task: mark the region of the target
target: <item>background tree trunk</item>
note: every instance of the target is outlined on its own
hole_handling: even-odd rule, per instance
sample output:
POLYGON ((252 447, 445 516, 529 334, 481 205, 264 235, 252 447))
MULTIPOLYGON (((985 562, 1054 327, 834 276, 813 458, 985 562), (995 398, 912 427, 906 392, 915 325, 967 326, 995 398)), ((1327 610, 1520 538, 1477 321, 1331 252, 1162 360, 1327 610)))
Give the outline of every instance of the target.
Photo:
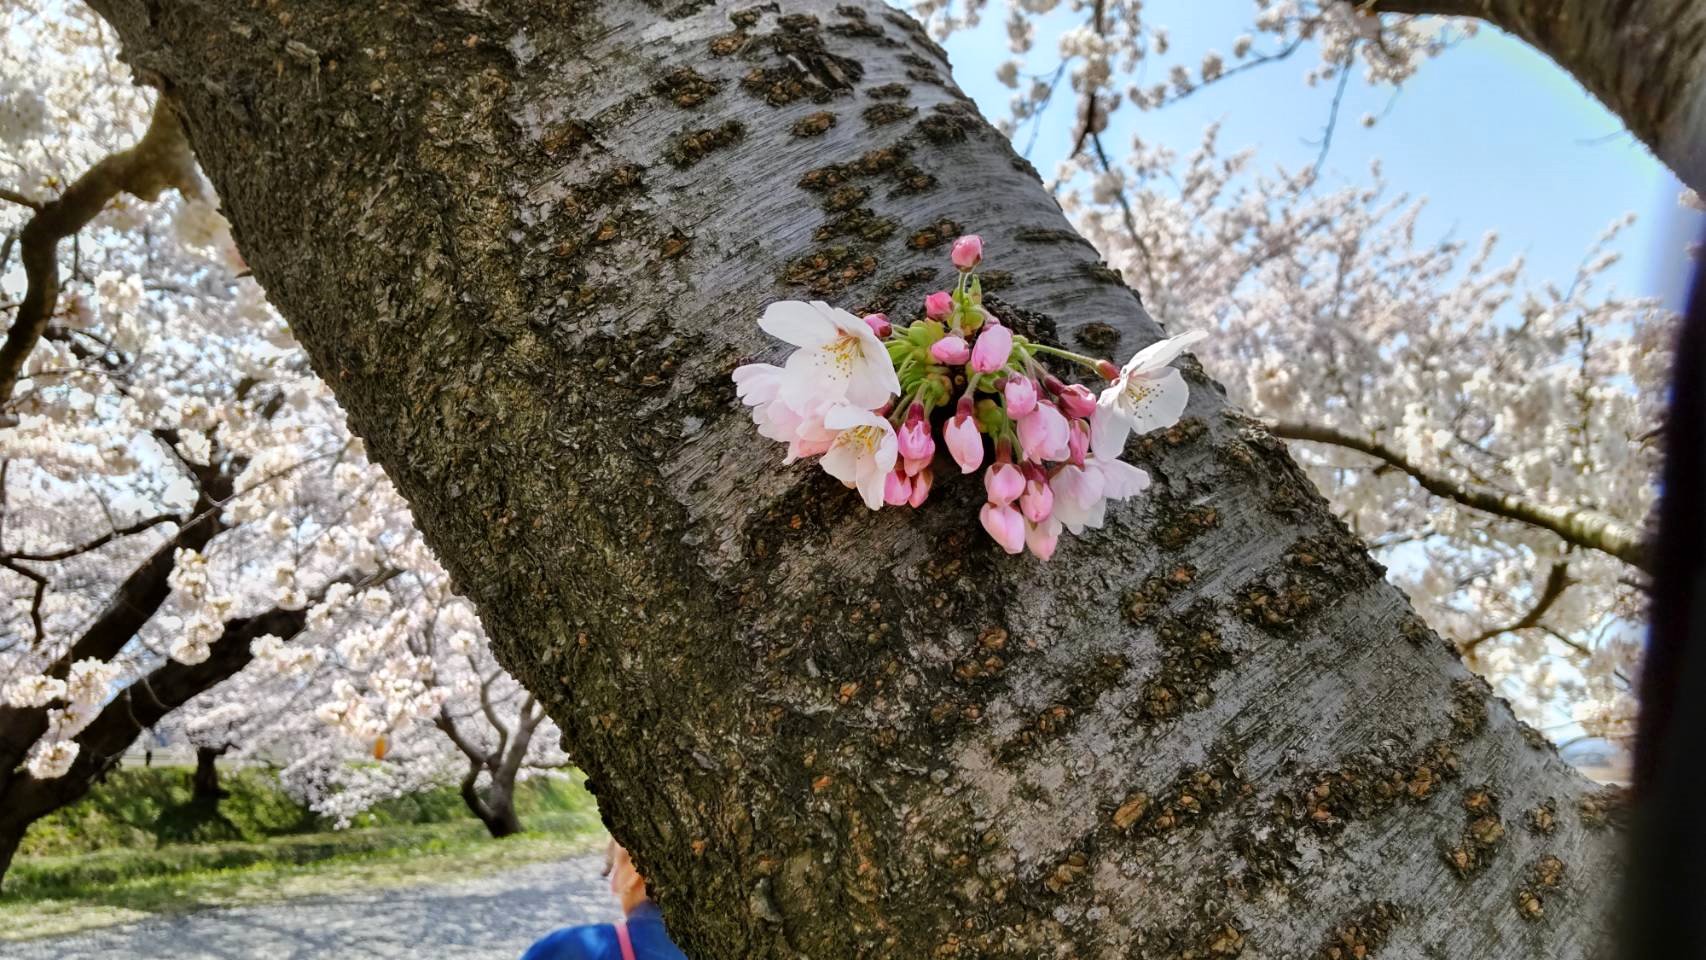
POLYGON ((196 746, 196 768, 192 776, 192 801, 203 801, 215 806, 220 799, 227 795, 219 785, 217 759, 230 749, 230 743, 219 747, 209 746, 196 746))
POLYGON ((1065 543, 1052 564, 1001 555, 976 527, 977 484, 947 480, 924 510, 871 512, 812 466, 782 469, 736 403, 727 374, 743 357, 778 355, 754 325, 766 300, 801 295, 904 314, 949 280, 945 244, 964 229, 986 237, 992 309, 1021 329, 1122 359, 1160 334, 1135 297, 1073 232, 1034 174, 949 82, 945 57, 914 22, 875 1, 739 5, 564 2, 358 5, 322 0, 246 5, 99 0, 141 74, 174 96, 248 259, 483 618, 500 657, 557 719, 616 836, 633 850, 686 953, 699 958, 1324 956, 1583 957, 1601 936, 1615 836, 1602 830, 1605 804, 1421 624, 1272 438, 1233 410, 1194 363, 1187 420, 1130 450, 1157 480, 1151 496, 1113 510, 1106 531, 1065 543))
POLYGON ((1554 60, 1625 123, 1687 186, 1706 193, 1706 5, 1694 0, 1393 0, 1373 0, 1363 6, 1367 12, 1436 14, 1477 18, 1517 36, 1554 60))

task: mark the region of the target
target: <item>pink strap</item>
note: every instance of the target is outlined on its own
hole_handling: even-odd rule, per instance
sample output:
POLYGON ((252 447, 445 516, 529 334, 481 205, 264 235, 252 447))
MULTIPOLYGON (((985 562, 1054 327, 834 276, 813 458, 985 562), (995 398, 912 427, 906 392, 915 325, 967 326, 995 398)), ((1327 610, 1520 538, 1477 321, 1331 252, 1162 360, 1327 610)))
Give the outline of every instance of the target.
POLYGON ((637 960, 631 941, 626 920, 614 924, 623 960, 637 960))

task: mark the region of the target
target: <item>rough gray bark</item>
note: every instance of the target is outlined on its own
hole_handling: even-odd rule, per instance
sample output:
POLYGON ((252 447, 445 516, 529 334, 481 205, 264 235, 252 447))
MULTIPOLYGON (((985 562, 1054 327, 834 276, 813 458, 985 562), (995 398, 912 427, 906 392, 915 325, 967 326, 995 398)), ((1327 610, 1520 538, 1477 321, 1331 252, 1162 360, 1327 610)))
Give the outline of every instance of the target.
POLYGON ((1374 13, 1420 13, 1477 18, 1517 36, 1547 55, 1597 97, 1689 187, 1706 193, 1706 5, 1693 0, 1373 0, 1363 8, 1374 13))
POLYGON ((905 313, 948 279, 945 243, 963 229, 986 236, 995 312, 1046 337, 1122 357, 1159 335, 1136 298, 1074 233, 1031 171, 952 86, 943 54, 912 21, 876 2, 650 6, 633 3, 99 2, 141 74, 173 95, 248 259, 485 622, 501 659, 557 719, 616 836, 631 848, 690 957, 835 957, 1586 956, 1600 936, 1616 835, 1604 830, 1605 805, 1419 622, 1270 436, 1234 411, 1193 363, 1187 420, 1128 451, 1156 477, 1153 495, 1113 511, 1107 531, 1066 543, 1050 565, 1000 555, 976 526, 977 485, 947 481, 925 510, 870 512, 812 466, 782 469, 736 403, 727 374, 743 357, 779 355, 753 323, 768 299, 813 296, 905 313))

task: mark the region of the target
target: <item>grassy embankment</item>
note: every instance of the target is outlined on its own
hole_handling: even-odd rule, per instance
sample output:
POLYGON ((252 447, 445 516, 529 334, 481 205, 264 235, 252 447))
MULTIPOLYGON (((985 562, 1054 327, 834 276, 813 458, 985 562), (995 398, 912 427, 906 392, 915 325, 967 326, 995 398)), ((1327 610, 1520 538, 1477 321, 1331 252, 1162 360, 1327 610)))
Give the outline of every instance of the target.
POLYGON ((593 799, 575 781, 538 779, 518 785, 517 805, 526 833, 494 842, 450 788, 390 800, 359 817, 350 828, 339 831, 290 800, 266 770, 251 769, 225 778, 226 797, 213 817, 189 804, 189 771, 183 768, 121 769, 80 803, 35 825, 7 876, 0 902, 0 940, 47 936, 137 919, 152 914, 431 881, 571 855, 593 848, 604 836, 593 799))

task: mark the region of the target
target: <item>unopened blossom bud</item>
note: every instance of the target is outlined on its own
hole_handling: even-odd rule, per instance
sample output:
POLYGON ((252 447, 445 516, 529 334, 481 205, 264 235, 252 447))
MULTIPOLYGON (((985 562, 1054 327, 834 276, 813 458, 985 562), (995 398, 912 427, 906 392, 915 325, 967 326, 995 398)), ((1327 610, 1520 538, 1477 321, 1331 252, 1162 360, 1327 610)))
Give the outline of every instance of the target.
POLYGON ((938 291, 929 295, 925 299, 925 307, 926 315, 932 319, 940 319, 948 315, 953 307, 951 295, 945 291, 938 291))
POLYGON ((1074 419, 1069 422, 1068 453, 1067 461, 1080 468, 1085 467, 1085 458, 1090 446, 1090 431, 1088 422, 1083 419, 1074 419))
POLYGON ((911 479, 911 495, 908 502, 915 509, 924 503, 933 484, 933 471, 926 465, 918 474, 911 479))
POLYGON ((1028 470, 1025 488, 1019 502, 1020 509, 1026 520, 1034 524, 1040 524, 1050 516, 1053 506, 1053 495, 1045 474, 1039 469, 1028 470))
POLYGON ((892 332, 892 324, 884 313, 874 313, 864 317, 865 322, 879 339, 888 337, 892 332))
POLYGON ((1058 403, 1063 412, 1070 418, 1087 418, 1094 412, 1096 404, 1096 396, 1086 387, 1080 384, 1064 385, 1058 396, 1058 403))
MULTIPOLYGON (((931 434, 930 423, 921 419, 910 420, 897 431, 897 444, 900 455, 908 461, 919 461, 926 464, 935 454, 935 442, 931 434)), ((907 472, 912 475, 918 471, 909 468, 907 472)))
POLYGON ((956 268, 962 272, 966 272, 975 268, 981 260, 983 244, 980 235, 965 235, 957 239, 952 246, 951 259, 956 268))
POLYGON ((949 452, 964 474, 969 474, 977 470, 982 463, 984 455, 982 437, 970 409, 971 405, 968 398, 962 400, 959 412, 944 427, 944 440, 949 452))
POLYGON ((1012 463, 1002 460, 992 466, 985 474, 985 482, 986 492, 991 503, 1004 505, 1012 503, 1024 492, 1026 483, 1023 473, 1012 463))
POLYGON ((910 481, 903 471, 898 467, 889 472, 885 479, 883 494, 884 503, 893 506, 898 506, 907 504, 912 494, 912 486, 910 481))
POLYGON ((987 502, 980 510, 980 520, 985 530, 1007 553, 1016 555, 1022 552, 1025 546, 1025 526, 1023 516, 1010 505, 1001 505, 987 502))
POLYGON ((1053 403, 1040 402, 1030 414, 1018 421, 1017 429, 1024 458, 1029 461, 1038 462, 1045 460, 1059 461, 1068 458, 1070 433, 1067 420, 1053 403))
POLYGON ((963 338, 951 335, 942 338, 930 347, 930 356, 940 363, 952 366, 964 364, 972 357, 973 351, 963 338))
POLYGON ((1019 418, 1029 415, 1037 406, 1038 394, 1035 382, 1026 377, 1015 377, 1008 380, 1003 389, 1006 410, 1010 417, 1019 418))
POLYGON ((978 336, 971 355, 971 364, 974 371, 981 373, 991 373, 1005 366, 1012 352, 1013 340, 1011 329, 993 322, 988 324, 978 336))

